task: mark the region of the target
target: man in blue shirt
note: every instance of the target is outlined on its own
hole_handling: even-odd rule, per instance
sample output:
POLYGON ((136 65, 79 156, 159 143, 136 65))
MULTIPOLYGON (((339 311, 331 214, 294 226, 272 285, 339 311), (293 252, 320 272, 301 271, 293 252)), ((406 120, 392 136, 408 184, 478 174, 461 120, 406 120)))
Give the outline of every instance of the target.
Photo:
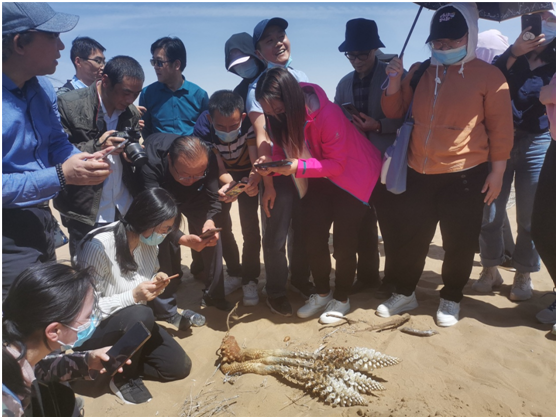
POLYGON ((186 48, 179 38, 164 37, 154 42, 151 47, 152 60, 150 60, 155 69, 158 81, 144 88, 140 96, 139 105, 146 108, 143 118, 145 125, 142 133, 144 138, 158 132, 182 135, 192 135, 196 121, 201 113, 208 109, 208 97, 207 92, 195 84, 185 80, 182 74, 186 66, 186 48))
POLYGON ((55 221, 48 206, 48 200, 54 197, 68 185, 90 185, 102 183, 109 173, 108 163, 95 160, 105 154, 80 153, 69 141, 61 126, 53 87, 47 79, 41 76, 54 73, 64 45, 59 38, 59 33, 69 31, 77 24, 78 16, 57 13, 45 3, 2 3, 3 28, 2 135, 2 187, 3 205, 2 262, 3 298, 7 293, 10 285, 23 270, 35 263, 42 263, 55 259, 54 232, 55 221))

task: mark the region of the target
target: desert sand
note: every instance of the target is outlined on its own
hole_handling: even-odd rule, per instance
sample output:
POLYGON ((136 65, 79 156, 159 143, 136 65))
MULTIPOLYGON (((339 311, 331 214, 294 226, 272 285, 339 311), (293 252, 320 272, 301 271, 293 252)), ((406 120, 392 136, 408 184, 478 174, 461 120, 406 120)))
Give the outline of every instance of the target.
MULTIPOLYGON (((363 323, 325 327, 315 318, 304 320, 295 317, 284 317, 271 313, 262 296, 257 307, 242 306, 242 291, 238 290, 227 298, 232 302, 240 301, 237 318, 231 319, 231 333, 242 347, 266 349, 287 348, 314 351, 320 347, 353 346, 372 348, 386 354, 402 358, 400 364, 375 371, 375 375, 387 389, 372 396, 365 396, 368 406, 332 407, 275 377, 250 374, 227 378, 217 369, 218 361, 217 351, 226 332, 226 313, 213 308, 200 308, 202 283, 193 279, 188 269, 191 259, 189 249, 183 249, 183 282, 179 291, 179 307, 192 309, 206 316, 207 324, 190 332, 180 332, 166 323, 161 323, 180 343, 192 360, 193 365, 190 377, 173 383, 145 382, 154 397, 151 402, 136 406, 126 405, 110 393, 85 397, 85 416, 242 416, 505 416, 556 416, 556 338, 549 333, 551 326, 538 323, 534 315, 553 301, 553 283, 545 268, 532 275, 535 291, 531 300, 515 303, 508 299, 514 273, 502 270, 505 285, 491 295, 477 295, 470 286, 482 271, 477 254, 470 281, 465 288, 459 323, 451 328, 436 327, 435 318, 442 283, 440 274, 443 252, 439 231, 433 240, 422 277, 416 291, 419 307, 412 311, 408 325, 418 329, 433 329, 440 333, 431 337, 418 337, 395 331, 361 331, 368 326, 363 323)), ((373 313, 382 301, 374 298, 369 291, 349 297, 352 309, 347 318, 378 324, 386 321, 373 313)), ((242 246, 236 203, 232 211, 237 243, 242 246)), ((295 311, 304 304, 303 298, 291 291, 289 297, 295 311)), ((59 259, 68 259, 68 250, 66 245, 58 250, 59 259)), ((265 285, 265 275, 262 260, 259 290, 265 285)), ((515 232, 515 207, 508 212, 515 232)))

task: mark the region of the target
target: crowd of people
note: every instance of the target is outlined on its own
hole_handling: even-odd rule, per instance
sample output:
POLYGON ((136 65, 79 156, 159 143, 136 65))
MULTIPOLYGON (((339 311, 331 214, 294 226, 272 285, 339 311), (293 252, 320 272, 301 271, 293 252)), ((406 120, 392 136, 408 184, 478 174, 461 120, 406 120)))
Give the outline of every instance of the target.
MULTIPOLYGON (((531 274, 544 263, 556 284, 555 10, 539 12, 541 35, 534 35, 525 27, 511 46, 497 30, 479 34, 476 3, 454 3, 443 6, 432 17, 428 40, 432 58, 406 70, 401 56, 383 62, 378 50, 383 46, 375 21, 361 17, 347 22, 344 42, 338 47, 355 69, 340 80, 333 101, 301 71, 291 67, 287 20, 277 17, 260 21, 252 32, 233 34, 225 44, 225 69, 243 79, 238 86, 211 94, 185 78, 186 48, 178 37, 164 37, 151 44, 152 64, 158 81, 146 87, 143 66, 132 57, 121 55, 106 61, 106 48, 90 37, 76 37, 71 46, 71 59, 77 74, 56 91, 46 76, 54 73, 63 45, 58 34, 74 29, 80 17, 54 11, 47 3, 2 3, 3 33, 3 228, 2 232, 3 332, 3 415, 79 415, 80 407, 70 389, 59 382, 75 379, 103 380, 105 353, 140 320, 152 336, 113 377, 105 378, 109 389, 126 403, 142 404, 153 398, 142 380, 176 381, 189 375, 192 363, 182 348, 157 321, 164 321, 183 331, 203 324, 203 316, 189 310, 179 310, 176 293, 182 279, 181 249, 188 246, 192 253, 191 273, 204 284, 201 305, 229 312, 233 306, 226 296, 241 288, 244 307, 256 306, 262 294, 273 314, 293 316, 288 287, 307 300, 295 313, 302 319, 317 317, 322 324, 336 323, 351 310, 350 295, 370 289, 384 302, 372 308, 382 318, 413 310, 419 305, 415 293, 436 228, 440 226, 444 251, 440 303, 435 317, 438 327, 457 325, 465 286, 471 277, 474 254, 480 252, 483 273, 471 286, 476 293, 490 293, 503 283, 499 267, 516 271, 509 298, 514 302, 532 298, 531 274), (407 154, 405 192, 394 194, 379 180, 384 153, 394 144, 403 121, 413 120, 407 154), (70 265, 55 262, 55 233, 60 228, 50 209, 51 199, 69 233, 70 265), (506 210, 513 183, 515 187, 518 231, 515 243, 509 231, 506 210), (243 246, 238 250, 229 209, 238 200, 243 246), (266 284, 259 294, 260 252, 263 248, 266 284), (384 278, 380 278, 378 243, 382 239, 385 253, 384 278), (335 287, 330 289, 331 261, 329 243, 332 229, 335 287), (55 393, 60 396, 50 405, 44 398, 55 393), (188 233, 182 232, 182 218, 187 220, 188 233)), ((535 316, 542 323, 556 325, 556 301, 535 316)))

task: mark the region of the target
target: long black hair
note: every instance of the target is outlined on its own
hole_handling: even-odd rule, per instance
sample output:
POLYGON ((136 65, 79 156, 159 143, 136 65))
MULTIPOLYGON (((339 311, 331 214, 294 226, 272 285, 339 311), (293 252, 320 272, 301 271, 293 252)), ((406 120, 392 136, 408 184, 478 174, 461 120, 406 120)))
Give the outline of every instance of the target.
POLYGON ((269 104, 272 100, 279 100, 284 103, 285 113, 280 115, 270 116, 266 115, 266 127, 274 143, 285 149, 291 150, 293 155, 288 157, 293 157, 298 158, 303 147, 304 141, 304 127, 306 115, 304 94, 297 80, 285 68, 272 68, 263 73, 258 81, 255 92, 255 97, 260 103, 265 102, 269 104))
POLYGON ((158 187, 145 190, 138 194, 134 199, 124 218, 114 226, 108 226, 95 230, 93 234, 89 234, 80 242, 80 247, 82 247, 97 234, 107 231, 113 231, 115 236, 116 258, 122 274, 137 271, 138 265, 130 251, 126 232, 131 231, 139 235, 148 230, 153 229, 165 221, 174 218, 174 223, 170 232, 178 231, 181 223, 181 218, 179 209, 171 194, 163 188, 158 187))
MULTIPOLYGON (((2 339, 3 343, 2 362, 2 380, 5 385, 16 394, 23 396, 29 391, 24 384, 21 368, 17 361, 23 358, 27 352, 26 340, 38 330, 43 330, 50 324, 54 322, 65 324, 71 324, 78 316, 83 306, 87 293, 94 288, 91 269, 76 270, 71 266, 52 262, 39 264, 24 270, 15 280, 11 286, 7 296, 2 305, 2 339), (7 349, 6 345, 14 345, 20 351, 20 355, 16 360, 7 349)), ((43 332, 43 342, 49 347, 46 337, 43 332)))

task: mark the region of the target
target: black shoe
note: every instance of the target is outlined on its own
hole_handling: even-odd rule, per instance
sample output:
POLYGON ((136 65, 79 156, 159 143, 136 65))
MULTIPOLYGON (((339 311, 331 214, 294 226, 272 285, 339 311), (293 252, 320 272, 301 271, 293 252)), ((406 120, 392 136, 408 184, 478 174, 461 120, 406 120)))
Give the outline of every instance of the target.
POLYGON ((316 288, 311 282, 307 281, 305 283, 301 284, 294 284, 291 282, 290 286, 290 290, 295 292, 301 295, 304 299, 309 299, 310 295, 317 293, 316 288))
POLYGON ((139 404, 148 402, 153 398, 149 391, 145 386, 141 378, 131 379, 126 379, 120 374, 116 374, 110 382, 109 386, 112 392, 127 404, 139 404))
POLYGON ((207 293, 204 293, 201 303, 202 308, 203 307, 207 307, 212 306, 220 310, 225 311, 231 311, 234 306, 235 305, 228 301, 224 298, 218 298, 220 299, 210 297, 207 293))
POLYGON ((179 329, 179 330, 184 331, 188 330, 192 327, 191 326, 190 320, 179 313, 178 312, 170 318, 166 320, 169 323, 173 325, 179 329))
POLYGON ((352 285, 351 289, 350 294, 355 294, 363 292, 367 290, 371 290, 375 288, 379 288, 381 285, 381 281, 378 280, 374 281, 365 281, 356 279, 358 280, 352 285))
POLYGON ((379 288, 373 291, 372 293, 375 298, 384 300, 390 298, 395 291, 395 285, 390 282, 385 278, 384 278, 379 288))
POLYGON ((516 268, 513 266, 512 261, 512 257, 505 255, 505 260, 498 266, 500 267, 507 270, 511 272, 516 272, 516 268))
POLYGON ((266 300, 267 304, 273 313, 288 317, 292 316, 293 310, 291 305, 286 295, 281 297, 273 298, 268 297, 266 300))

